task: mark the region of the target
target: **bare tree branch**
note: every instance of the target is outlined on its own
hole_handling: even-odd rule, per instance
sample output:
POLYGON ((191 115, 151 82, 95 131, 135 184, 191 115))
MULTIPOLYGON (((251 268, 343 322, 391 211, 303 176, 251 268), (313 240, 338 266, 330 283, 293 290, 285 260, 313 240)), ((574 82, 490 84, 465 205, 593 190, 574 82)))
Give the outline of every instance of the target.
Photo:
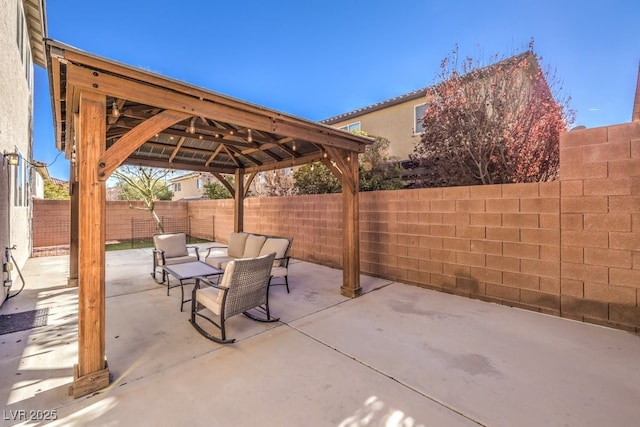
POLYGON ((130 208, 144 210, 148 211, 156 223, 156 227, 160 232, 164 232, 162 222, 155 211, 155 202, 158 200, 164 200, 171 199, 171 194, 166 183, 166 177, 174 171, 166 169, 126 166, 122 166, 112 173, 118 180, 118 184, 121 189, 121 196, 124 200, 128 200, 130 208), (133 206, 132 201, 141 201, 145 204, 144 208, 133 206))

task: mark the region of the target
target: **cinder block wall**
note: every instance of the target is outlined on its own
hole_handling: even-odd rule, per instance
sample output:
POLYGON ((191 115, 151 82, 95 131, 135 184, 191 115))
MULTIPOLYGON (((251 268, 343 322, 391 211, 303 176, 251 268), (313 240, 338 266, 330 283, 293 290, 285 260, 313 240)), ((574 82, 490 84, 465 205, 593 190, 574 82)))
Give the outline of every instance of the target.
MULTIPOLYGON (((149 213, 142 202, 108 201, 106 211, 106 241, 119 241, 131 239, 132 234, 132 219, 136 220, 147 221, 152 219, 149 213)), ((158 201, 155 206, 155 211, 159 218, 183 219, 187 217, 188 210, 188 206, 187 202, 158 201)))
POLYGON ((69 244, 70 222, 70 202, 66 200, 57 200, 33 199, 33 216, 32 223, 33 247, 35 248, 69 244))
MULTIPOLYGON (((560 182, 373 192, 360 193, 361 269, 364 273, 447 292, 520 307, 560 316, 560 182)), ((342 261, 342 223, 341 194, 329 195, 247 199, 245 206, 245 230, 261 233, 294 237, 293 257, 340 268, 342 261)), ((216 211, 218 201, 194 202, 204 204, 216 211)), ((228 235, 221 236, 224 242, 228 235)))
POLYGON ((396 280, 443 291, 555 314, 559 315, 560 252, 559 211, 559 182, 414 190, 399 192, 381 192, 362 195, 362 253, 363 271, 396 280))
POLYGON ((247 200, 245 207, 245 218, 244 229, 248 231, 255 231, 264 234, 290 236, 294 238, 292 253, 294 257, 338 268, 342 266, 342 200, 339 194, 286 197, 252 198, 247 200))
MULTIPOLYGON (((361 272, 439 290, 640 333, 640 122, 627 124, 568 132, 561 137, 561 177, 557 182, 361 193, 360 198, 361 272)), ((342 264, 341 195, 323 195, 280 198, 248 199, 245 206, 245 230, 269 234, 283 234, 295 237, 293 253, 295 257, 336 267, 342 264)))
POLYGON ((191 235, 200 238, 227 242, 230 233, 233 231, 234 219, 234 209, 233 201, 228 198, 223 200, 216 200, 192 202, 188 202, 187 206, 188 210, 188 214, 191 222, 191 235))
POLYGON ((562 135, 560 143, 561 166, 560 170, 561 186, 561 299, 563 316, 627 329, 634 327, 640 330, 640 201, 640 121, 626 124, 599 128, 572 131, 562 135))
MULTIPOLYGON (((70 202, 66 200, 56 200, 34 199, 33 204, 34 213, 33 222, 33 248, 69 244, 70 222, 70 202)), ((131 203, 122 201, 108 201, 106 205, 106 240, 109 241, 130 239, 132 230, 132 219, 148 220, 151 218, 147 210, 135 209, 144 207, 142 202, 131 203)), ((188 211, 188 202, 157 202, 156 211, 159 217, 174 218, 186 218, 188 211)))

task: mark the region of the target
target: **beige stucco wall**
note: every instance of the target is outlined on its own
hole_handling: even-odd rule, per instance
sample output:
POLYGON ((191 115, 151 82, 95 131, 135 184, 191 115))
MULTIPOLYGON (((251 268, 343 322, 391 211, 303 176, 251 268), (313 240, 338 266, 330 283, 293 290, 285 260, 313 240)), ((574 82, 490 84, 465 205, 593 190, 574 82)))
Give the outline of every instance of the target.
MULTIPOLYGON (((33 97, 32 92, 33 84, 27 81, 25 66, 22 62, 17 43, 17 14, 19 0, 3 0, 0 9, 0 67, 0 131, 0 152, 15 152, 16 146, 26 159, 32 159, 32 131, 33 97)), ((13 207, 13 194, 11 194, 10 213, 11 230, 10 243, 18 246, 13 254, 19 265, 23 265, 31 252, 31 203, 25 207, 13 207)), ((29 74, 33 80, 33 68, 29 74)))
POLYGON ((419 140, 419 136, 414 134, 415 126, 415 116, 414 112, 415 106, 424 103, 426 99, 422 98, 414 99, 375 111, 363 114, 346 120, 331 124, 334 127, 340 127, 359 122, 361 123, 361 130, 366 132, 372 136, 378 136, 387 138, 390 142, 390 155, 401 160, 407 160, 414 149, 415 145, 419 140))
POLYGON ((172 187, 173 195, 172 200, 177 201, 177 200, 198 198, 203 197, 205 193, 204 189, 204 185, 213 182, 214 178, 208 174, 190 174, 183 179, 172 179, 173 189, 172 187), (197 180, 202 179, 202 184, 200 188, 197 188, 197 180), (176 191, 175 184, 180 183, 180 190, 176 191))

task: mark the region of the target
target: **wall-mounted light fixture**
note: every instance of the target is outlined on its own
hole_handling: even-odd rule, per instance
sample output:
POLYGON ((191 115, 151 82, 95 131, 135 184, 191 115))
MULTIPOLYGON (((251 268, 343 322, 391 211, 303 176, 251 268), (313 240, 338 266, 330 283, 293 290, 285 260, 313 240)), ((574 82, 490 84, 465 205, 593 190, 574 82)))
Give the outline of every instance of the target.
POLYGON ((17 166, 19 163, 20 155, 17 153, 9 153, 5 151, 3 155, 7 160, 9 165, 13 166, 17 166))

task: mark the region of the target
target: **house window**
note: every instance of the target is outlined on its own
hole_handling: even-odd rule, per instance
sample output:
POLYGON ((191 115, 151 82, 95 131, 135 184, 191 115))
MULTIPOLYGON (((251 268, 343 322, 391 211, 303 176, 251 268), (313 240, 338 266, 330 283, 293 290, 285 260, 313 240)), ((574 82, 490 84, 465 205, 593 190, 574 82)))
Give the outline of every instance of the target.
POLYGON ((22 7, 22 2, 18 2, 17 7, 17 30, 16 37, 17 45, 20 55, 21 60, 23 60, 24 44, 24 38, 25 22, 24 13, 22 7))
POLYGON ((16 40, 21 60, 25 68, 25 76, 29 87, 32 87, 32 75, 33 61, 31 55, 30 43, 28 35, 25 17, 22 5, 22 2, 18 2, 17 13, 16 40))
POLYGON ((424 103, 414 106, 414 124, 415 122, 414 130, 414 134, 420 134, 424 132, 423 120, 422 119, 424 115, 428 104, 424 103))
POLYGON ((202 178, 197 178, 196 183, 196 188, 199 189, 197 190, 202 189, 202 185, 203 183, 202 178))
POLYGON ((349 131, 349 132, 360 131, 361 129, 361 122, 357 122, 350 124, 339 128, 339 129, 349 131))
POLYGON ((181 190, 181 183, 174 183, 173 185, 175 193, 176 192, 180 192, 181 190))
POLYGON ((21 153, 19 153, 18 164, 13 169, 13 206, 20 207, 28 206, 29 196, 29 175, 31 170, 28 164, 24 159, 21 153))
POLYGON ((26 50, 25 72, 27 83, 30 88, 32 86, 31 81, 32 62, 31 53, 29 49, 26 50))

